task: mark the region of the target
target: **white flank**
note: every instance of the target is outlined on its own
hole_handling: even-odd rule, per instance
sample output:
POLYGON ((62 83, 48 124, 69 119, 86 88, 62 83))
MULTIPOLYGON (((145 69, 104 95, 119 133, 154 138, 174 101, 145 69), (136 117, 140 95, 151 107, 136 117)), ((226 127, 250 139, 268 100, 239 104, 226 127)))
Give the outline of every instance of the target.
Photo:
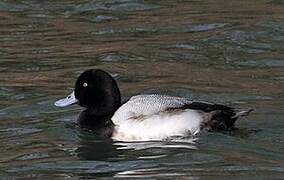
POLYGON ((165 139, 172 136, 185 136, 191 134, 197 134, 200 130, 200 124, 202 120, 201 115, 197 112, 193 110, 182 110, 183 112, 171 114, 169 113, 160 113, 153 115, 144 117, 143 119, 129 119, 124 121, 119 124, 116 124, 115 132, 112 138, 116 140, 125 141, 139 141, 160 140, 165 139))
POLYGON ((195 110, 187 109, 178 109, 185 105, 191 103, 188 99, 176 97, 157 95, 139 95, 133 97, 126 103, 119 108, 114 115, 112 119, 115 125, 115 130, 112 138, 116 140, 123 141, 139 141, 160 140, 165 139, 172 136, 185 136, 191 134, 193 135, 198 133, 200 130, 200 125, 202 121, 202 117, 200 113, 195 110))

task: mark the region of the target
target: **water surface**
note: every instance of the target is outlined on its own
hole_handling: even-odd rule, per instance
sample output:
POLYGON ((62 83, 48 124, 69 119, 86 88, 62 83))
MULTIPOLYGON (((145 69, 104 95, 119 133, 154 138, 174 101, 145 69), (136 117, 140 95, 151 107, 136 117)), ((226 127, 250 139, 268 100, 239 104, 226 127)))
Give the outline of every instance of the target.
POLYGON ((171 179, 175 178, 192 179, 281 179, 284 173, 284 123, 283 119, 284 71, 284 43, 283 2, 279 0, 223 1, 184 1, 174 0, 168 1, 116 0, 85 0, 39 1, 35 0, 19 1, 6 0, 0 2, 0 119, 0 174, 3 179, 14 178, 76 179, 85 178, 130 178, 171 179), (130 143, 102 139, 91 133, 82 130, 75 125, 76 117, 82 108, 75 106, 63 109, 52 106, 54 101, 70 92, 78 75, 85 70, 91 68, 101 68, 111 73, 118 82, 124 99, 140 93, 159 93, 227 104, 240 109, 254 108, 255 112, 237 123, 238 131, 227 133, 206 133, 195 139, 188 138, 171 141, 130 143))

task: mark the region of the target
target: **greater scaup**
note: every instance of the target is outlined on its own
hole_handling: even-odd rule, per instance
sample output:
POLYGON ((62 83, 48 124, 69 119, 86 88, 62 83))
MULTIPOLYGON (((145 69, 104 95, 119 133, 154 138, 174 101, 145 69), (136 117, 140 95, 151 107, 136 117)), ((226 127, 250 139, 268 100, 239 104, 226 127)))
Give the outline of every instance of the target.
POLYGON ((109 73, 99 69, 92 69, 84 72, 80 75, 76 82, 74 91, 70 95, 63 99, 56 101, 54 105, 62 107, 77 103, 81 106, 87 108, 81 112, 78 119, 78 123, 80 127, 89 129, 102 136, 124 141, 136 141, 159 140, 174 136, 178 136, 197 135, 201 130, 214 131, 223 131, 235 129, 234 124, 238 117, 248 115, 251 110, 236 112, 233 108, 219 104, 213 104, 205 102, 192 101, 185 98, 162 95, 139 95, 131 97, 126 103, 122 104, 120 92, 116 82, 109 73))

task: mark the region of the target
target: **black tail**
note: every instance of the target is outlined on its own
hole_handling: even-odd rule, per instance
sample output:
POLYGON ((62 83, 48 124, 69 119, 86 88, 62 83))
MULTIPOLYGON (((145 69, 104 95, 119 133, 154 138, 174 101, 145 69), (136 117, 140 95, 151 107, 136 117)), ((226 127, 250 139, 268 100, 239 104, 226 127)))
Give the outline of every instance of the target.
POLYGON ((211 115, 211 118, 207 119, 207 127, 204 128, 206 128, 210 131, 215 131, 232 130, 236 129, 235 126, 234 127, 236 121, 239 117, 248 115, 253 109, 237 112, 232 109, 232 108, 229 109, 225 108, 227 109, 222 109, 209 112, 209 118, 211 115))
POLYGON ((250 109, 243 111, 237 112, 232 108, 224 105, 216 104, 211 104, 203 102, 193 102, 193 103, 186 105, 186 108, 198 110, 204 115, 204 120, 202 126, 202 128, 207 130, 210 131, 218 131, 231 130, 235 129, 234 125, 237 119, 242 116, 247 116, 254 109, 250 109))

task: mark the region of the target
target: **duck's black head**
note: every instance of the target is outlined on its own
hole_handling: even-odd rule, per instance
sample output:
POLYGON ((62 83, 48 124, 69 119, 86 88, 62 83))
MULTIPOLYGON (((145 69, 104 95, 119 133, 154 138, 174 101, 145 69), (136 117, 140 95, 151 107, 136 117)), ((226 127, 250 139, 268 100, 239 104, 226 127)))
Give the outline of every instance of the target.
POLYGON ((97 69, 93 69, 83 72, 76 81, 74 93, 76 99, 78 100, 78 105, 91 109, 96 112, 97 115, 104 115, 115 112, 119 107, 121 102, 121 98, 119 89, 116 82, 111 76, 111 75, 104 71, 97 69))
POLYGON ((96 122, 98 126, 99 121, 107 121, 114 113, 121 105, 121 98, 119 89, 116 82, 111 75, 106 72, 102 70, 96 69, 91 69, 82 73, 78 78, 75 84, 75 90, 70 95, 63 99, 56 101, 55 104, 57 106, 64 107, 73 104, 77 103, 81 106, 87 108, 80 115, 79 119, 80 123, 86 123, 95 125, 96 122))

